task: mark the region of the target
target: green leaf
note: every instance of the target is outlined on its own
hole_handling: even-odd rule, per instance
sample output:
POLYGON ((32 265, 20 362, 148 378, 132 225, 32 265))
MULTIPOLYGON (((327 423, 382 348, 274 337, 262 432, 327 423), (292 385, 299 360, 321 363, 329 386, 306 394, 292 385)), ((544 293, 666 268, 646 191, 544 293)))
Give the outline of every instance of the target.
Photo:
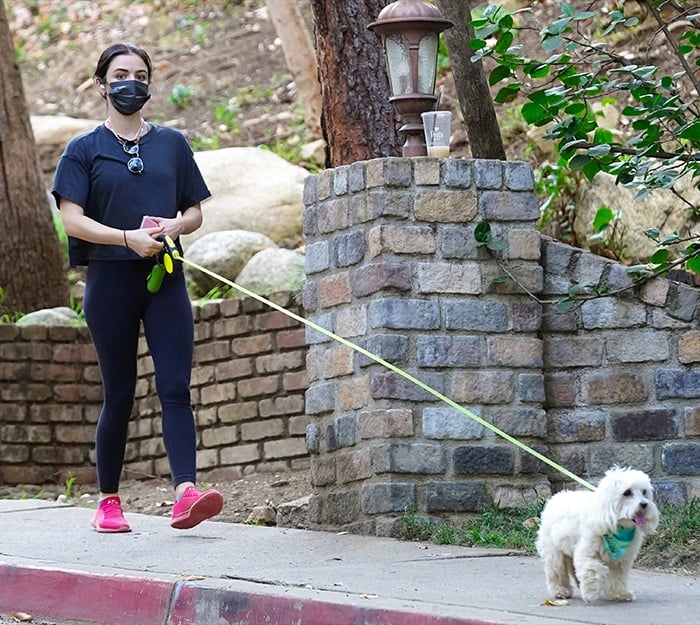
POLYGON ((544 30, 545 35, 559 35, 563 32, 568 28, 571 21, 571 17, 563 17, 553 22, 545 27, 544 30))
POLYGON ((565 108, 564 112, 569 115, 576 115, 587 109, 586 104, 582 102, 575 102, 565 108))
POLYGON ((653 74, 659 69, 655 66, 643 66, 637 68, 632 72, 634 76, 641 78, 649 78, 653 76, 653 74))
POLYGON ((506 30, 511 29, 515 23, 511 14, 506 13, 498 22, 501 29, 506 30))
POLYGON ((489 250, 498 252, 503 251, 507 248, 507 243, 503 240, 490 238, 490 240, 486 242, 486 246, 489 250))
POLYGON ((593 228, 596 233, 600 232, 606 228, 614 219, 614 214, 612 210, 608 207, 603 206, 597 211, 593 221, 593 228))
POLYGON ((566 298, 559 301, 556 306, 556 311, 560 313, 567 312, 575 306, 575 301, 568 298, 566 298))
POLYGON ((609 154, 611 150, 611 146, 607 144, 603 144, 601 145, 597 145, 592 147, 587 150, 587 154, 592 157, 598 157, 605 156, 609 154))
POLYGON ((489 85, 492 86, 505 79, 510 78, 514 75, 511 69, 502 65, 498 65, 500 66, 496 66, 489 76, 489 85))
POLYGON ((670 258, 670 253, 668 249, 659 249, 653 254, 649 260, 649 263, 656 265, 663 265, 668 263, 670 258))
POLYGON ((677 134, 677 136, 683 139, 687 139, 691 141, 700 142, 700 121, 695 121, 690 124, 682 128, 677 134))
POLYGON ((694 257, 687 260, 685 264, 686 268, 691 272, 700 274, 700 257, 694 257))
POLYGON ((533 103, 525 103, 521 109, 521 113, 524 119, 528 124, 537 125, 542 125, 547 122, 551 121, 552 117, 541 105, 533 103))
POLYGON ((569 167, 574 170, 581 169, 592 160, 591 157, 586 154, 576 154, 569 162, 569 167))
POLYGON ((643 234, 655 241, 658 241, 660 236, 660 232, 658 229, 654 228, 648 228, 643 231, 643 234))
POLYGON ((491 237, 491 227, 488 221, 483 220, 477 224, 474 231, 474 237, 477 242, 481 244, 486 244, 491 237))
POLYGON ((540 79, 545 77, 549 75, 550 69, 549 65, 545 64, 532 64, 525 69, 525 73, 534 79, 540 79))
POLYGON ((520 83, 515 83, 502 88, 501 88, 494 98, 495 102, 503 104, 513 101, 517 96, 519 92, 520 88, 520 83))
POLYGON ((593 159, 583 167, 583 172, 587 179, 587 180, 592 181, 595 176, 601 171, 601 165, 597 160, 593 159))
POLYGON ((548 36, 543 39, 542 44, 543 48, 548 51, 552 51, 560 47, 564 43, 564 39, 560 36, 556 35, 557 36, 548 36))
POLYGON ((497 53, 502 54, 506 52, 512 44, 514 36, 512 32, 506 31, 499 37, 494 49, 497 53))
POLYGON ((611 144, 613 140, 613 135, 611 131, 605 128, 599 128, 595 129, 593 142, 597 145, 600 144, 611 144))

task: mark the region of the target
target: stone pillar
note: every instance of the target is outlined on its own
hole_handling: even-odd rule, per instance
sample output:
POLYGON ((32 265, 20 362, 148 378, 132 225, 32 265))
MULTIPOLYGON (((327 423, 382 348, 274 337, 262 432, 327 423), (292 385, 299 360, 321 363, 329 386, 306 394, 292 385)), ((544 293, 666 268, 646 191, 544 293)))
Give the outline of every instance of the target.
MULTIPOLYGON (((541 293, 540 236, 535 227, 540 212, 531 169, 527 163, 480 160, 383 158, 328 170, 308 178, 304 191, 307 281, 303 293, 307 318, 403 369, 492 424, 543 452, 546 434, 541 331, 541 305, 525 293, 541 293), (506 244, 497 257, 477 244, 473 231, 481 220, 489 221, 494 238, 506 244), (521 285, 507 278, 503 266, 521 285)), ((312 420, 306 432, 315 494, 309 507, 312 526, 319 528, 391 536, 397 519, 410 510, 423 515, 451 517, 480 510, 484 504, 518 505, 527 497, 548 495, 547 467, 486 428, 380 364, 314 330, 307 330, 309 387, 306 394, 306 411, 312 420)))

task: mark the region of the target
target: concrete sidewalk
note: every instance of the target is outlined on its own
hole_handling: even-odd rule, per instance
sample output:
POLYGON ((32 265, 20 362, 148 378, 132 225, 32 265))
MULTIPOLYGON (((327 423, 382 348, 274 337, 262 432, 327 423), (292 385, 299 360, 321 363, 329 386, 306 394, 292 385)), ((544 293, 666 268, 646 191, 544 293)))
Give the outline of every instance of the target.
POLYGON ((92 510, 32 500, 16 501, 0 501, 0 614, 8 615, 20 610, 39 618, 117 625, 507 625, 597 624, 602 625, 676 625, 697 622, 700 614, 700 582, 698 578, 634 571, 631 578, 638 600, 629 604, 601 603, 587 606, 576 596, 568 606, 552 607, 541 605, 546 598, 542 568, 537 559, 513 555, 505 551, 443 546, 352 535, 207 522, 187 532, 170 529, 168 518, 126 513, 135 531, 129 534, 100 535, 89 527, 92 510))

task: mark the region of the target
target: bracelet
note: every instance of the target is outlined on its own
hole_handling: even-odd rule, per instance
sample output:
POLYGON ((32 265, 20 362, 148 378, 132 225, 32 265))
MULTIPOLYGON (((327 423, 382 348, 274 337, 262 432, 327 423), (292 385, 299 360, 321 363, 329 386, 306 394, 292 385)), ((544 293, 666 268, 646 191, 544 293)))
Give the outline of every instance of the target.
POLYGON ((126 230, 124 230, 123 233, 124 244, 128 249, 132 249, 129 246, 127 239, 126 232, 126 230))

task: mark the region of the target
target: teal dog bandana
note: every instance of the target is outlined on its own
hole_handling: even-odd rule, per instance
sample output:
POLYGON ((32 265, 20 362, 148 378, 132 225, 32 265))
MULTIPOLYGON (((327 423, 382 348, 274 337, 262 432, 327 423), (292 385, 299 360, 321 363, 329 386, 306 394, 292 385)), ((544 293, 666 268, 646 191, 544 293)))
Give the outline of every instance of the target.
POLYGON ((633 526, 628 528, 623 528, 619 527, 615 533, 609 532, 602 536, 602 540, 605 551, 614 561, 621 559, 625 554, 635 535, 636 527, 633 526))

